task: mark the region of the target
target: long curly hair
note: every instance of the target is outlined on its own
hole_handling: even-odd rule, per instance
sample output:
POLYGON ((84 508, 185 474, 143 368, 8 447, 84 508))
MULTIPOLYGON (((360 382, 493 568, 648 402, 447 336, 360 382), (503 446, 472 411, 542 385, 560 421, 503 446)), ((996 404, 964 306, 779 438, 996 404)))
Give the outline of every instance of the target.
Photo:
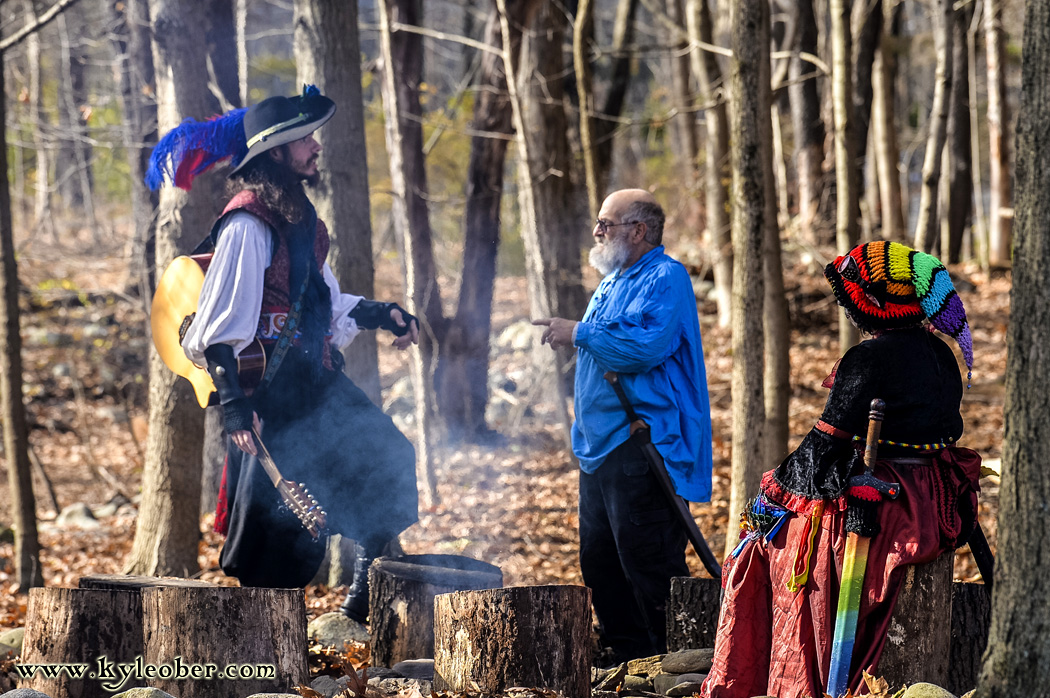
MULTIPOLYGON (((308 201, 303 178, 285 165, 277 162, 266 153, 251 161, 240 171, 230 177, 227 183, 227 192, 230 196, 245 190, 252 191, 262 203, 290 224, 296 224, 302 221, 308 205, 308 201)), ((286 148, 283 144, 277 148, 286 148)))

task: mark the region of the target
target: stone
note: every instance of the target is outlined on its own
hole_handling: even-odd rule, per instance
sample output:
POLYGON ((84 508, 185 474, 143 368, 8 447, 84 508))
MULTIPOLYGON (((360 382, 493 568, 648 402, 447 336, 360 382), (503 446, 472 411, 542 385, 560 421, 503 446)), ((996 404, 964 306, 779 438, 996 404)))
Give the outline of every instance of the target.
POLYGON ((3 698, 52 698, 49 695, 33 689, 25 688, 20 688, 2 694, 3 698))
POLYGON ((955 695, 943 688, 934 684, 919 682, 908 687, 901 698, 956 698, 955 695))
POLYGON ((101 525, 95 517, 88 505, 83 503, 75 503, 65 507, 56 519, 56 525, 61 527, 86 529, 99 528, 101 525))
POLYGON ((667 695, 673 697, 680 697, 691 696, 695 693, 699 693, 701 688, 702 682, 683 682, 685 683, 680 683, 668 690, 667 695))
POLYGON ((623 685, 624 689, 631 690, 653 691, 653 683, 647 676, 639 675, 627 675, 624 680, 623 685))
POLYGON ((662 673, 653 677, 652 681, 655 692, 662 694, 666 694, 668 690, 677 684, 679 676, 678 674, 662 673))
POLYGON ((335 678, 329 675, 320 675, 310 683, 310 688, 324 696, 324 698, 332 698, 341 690, 335 678))
POLYGON ((432 682, 428 680, 420 680, 404 678, 390 678, 379 681, 376 688, 388 694, 396 694, 409 693, 414 690, 418 690, 421 695, 426 696, 430 696, 433 691, 432 682))
POLYGON ((707 673, 687 673, 679 676, 676 684, 691 683, 701 683, 706 679, 707 673))
POLYGON ((370 637, 365 626, 338 612, 330 612, 317 617, 308 624, 307 630, 309 639, 326 647, 343 648, 346 642, 354 642, 369 643, 370 637))
POLYGON ((689 673, 707 673, 710 669, 713 661, 714 651, 713 647, 703 649, 686 649, 665 655, 661 663, 663 670, 668 673, 684 674, 689 673))
POLYGON ((404 660, 393 665, 391 669, 406 678, 412 679, 432 681, 434 676, 434 661, 431 657, 422 659, 404 660))
POLYGON ((627 674, 627 663, 622 663, 606 673, 599 683, 595 686, 594 691, 615 691, 623 682, 627 674))
POLYGON ((666 655, 657 655, 649 657, 630 660, 627 664, 627 673, 631 675, 637 675, 654 676, 662 672, 662 658, 666 655))
POLYGON ((964 694, 961 698, 973 698, 976 694, 976 689, 972 689, 972 690, 964 694))
POLYGON ((386 667, 376 666, 378 667, 368 667, 357 672, 358 677, 364 679, 367 674, 367 680, 370 685, 387 678, 402 678, 398 672, 386 667))
POLYGON ((110 698, 175 698, 174 696, 159 689, 148 687, 134 687, 113 696, 110 698))
MULTIPOLYGON (((13 649, 15 654, 19 655, 22 649, 25 630, 22 628, 16 628, 0 633, 0 645, 13 649)), ((6 650, 0 649, 0 656, 6 655, 6 650)))

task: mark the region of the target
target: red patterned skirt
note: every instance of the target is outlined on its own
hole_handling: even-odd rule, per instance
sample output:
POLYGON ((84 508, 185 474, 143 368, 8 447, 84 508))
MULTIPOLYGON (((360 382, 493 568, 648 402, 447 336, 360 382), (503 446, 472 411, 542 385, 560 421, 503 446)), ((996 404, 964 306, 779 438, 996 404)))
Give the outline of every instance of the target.
MULTIPOLYGON (((824 695, 830 663, 839 582, 846 539, 845 512, 829 506, 830 510, 812 517, 793 513, 770 541, 750 542, 736 559, 729 559, 722 570, 724 595, 716 640, 714 663, 700 694, 704 698, 747 698, 764 694, 784 698, 811 698, 824 695), (787 587, 790 580, 798 579, 800 570, 808 571, 805 582, 794 592, 787 587)), ((971 530, 967 512, 975 512, 981 457, 970 449, 948 448, 928 459, 887 459, 878 461, 874 474, 882 480, 901 483, 901 496, 878 506, 880 533, 871 539, 862 595, 849 685, 855 694, 867 691, 861 685, 861 669, 876 674, 895 603, 906 573, 906 566, 926 563, 964 543, 971 530)))

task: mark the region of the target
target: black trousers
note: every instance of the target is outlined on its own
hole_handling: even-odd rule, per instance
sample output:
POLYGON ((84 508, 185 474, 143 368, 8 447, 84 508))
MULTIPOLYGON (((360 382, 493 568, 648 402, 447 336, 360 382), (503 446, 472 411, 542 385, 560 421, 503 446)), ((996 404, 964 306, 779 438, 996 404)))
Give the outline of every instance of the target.
POLYGON ((614 450, 593 474, 581 472, 579 512, 580 528, 580 559, 584 582, 592 591, 592 599, 604 640, 621 659, 642 657, 666 652, 666 607, 672 576, 690 576, 685 560, 686 530, 665 498, 641 450, 629 440, 614 450))

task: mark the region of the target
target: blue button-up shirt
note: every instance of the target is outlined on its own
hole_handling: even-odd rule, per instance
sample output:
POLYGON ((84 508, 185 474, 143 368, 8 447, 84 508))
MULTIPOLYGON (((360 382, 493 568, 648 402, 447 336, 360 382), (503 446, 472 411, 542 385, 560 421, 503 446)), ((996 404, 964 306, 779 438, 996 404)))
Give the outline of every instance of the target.
POLYGON ((611 386, 603 378, 605 371, 619 372, 621 382, 638 415, 650 425, 652 441, 661 454, 678 493, 688 501, 709 501, 711 493, 712 450, 710 412, 704 360, 694 291, 685 267, 665 254, 662 245, 642 256, 634 265, 607 275, 594 292, 582 321, 576 326, 574 343, 578 348, 575 388, 575 421, 572 431, 573 450, 584 472, 595 472, 612 450, 629 438, 629 425, 626 414, 611 386))

